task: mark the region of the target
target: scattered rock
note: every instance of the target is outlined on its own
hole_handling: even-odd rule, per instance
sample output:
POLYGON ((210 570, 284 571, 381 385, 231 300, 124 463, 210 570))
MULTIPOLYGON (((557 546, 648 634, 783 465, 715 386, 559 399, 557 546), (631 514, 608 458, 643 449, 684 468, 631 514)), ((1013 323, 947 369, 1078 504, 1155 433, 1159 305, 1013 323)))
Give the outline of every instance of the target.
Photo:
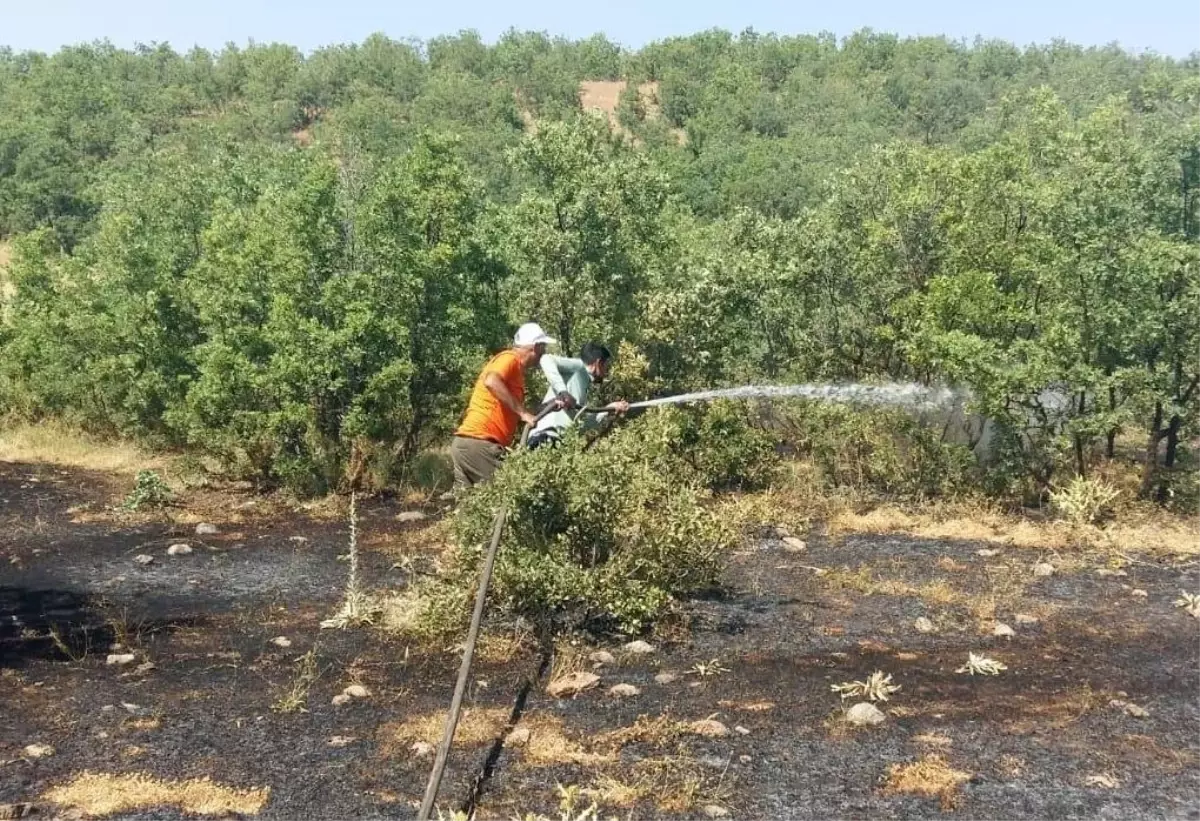
POLYGON ((203 522, 196 525, 195 532, 197 536, 207 536, 216 535, 219 533, 219 529, 214 525, 210 523, 205 523, 203 522))
POLYGON ((1099 568, 1095 572, 1097 576, 1105 577, 1125 577, 1129 574, 1125 571, 1121 569, 1099 568))
POLYGON ((141 712, 142 708, 141 706, 133 703, 126 702, 122 702, 121 705, 128 713, 136 715, 141 712))
POLYGON ((885 714, 869 702, 861 702, 851 707, 847 712, 844 719, 855 726, 860 726, 877 725, 883 722, 886 718, 885 714))
POLYGON ((641 690, 637 687, 633 685, 625 683, 619 683, 609 689, 609 694, 616 697, 634 697, 641 694, 641 690))
POLYGON ((1143 589, 1133 589, 1130 594, 1135 597, 1145 598, 1148 597, 1148 592, 1143 589))
POLYGON ((662 685, 669 684, 675 682, 678 678, 677 674, 670 672, 661 672, 654 677, 655 682, 662 685))
POLYGON ((1144 708, 1138 705, 1119 699, 1114 699, 1109 702, 1109 706, 1114 708, 1123 709, 1128 715, 1138 718, 1145 718, 1149 716, 1149 712, 1144 708))
POLYGON ((333 696, 331 703, 335 706, 343 706, 351 701, 351 696, 344 693, 333 696))
POLYGON ((917 631, 923 633, 931 633, 935 630, 933 623, 927 617, 919 617, 914 621, 914 626, 917 631))
POLYGON ((300 544, 304 544, 309 541, 307 537, 297 535, 289 536, 289 541, 295 543, 300 544))
POLYGON ((108 654, 106 663, 109 665, 123 665, 131 663, 137 658, 133 653, 127 653, 125 654, 108 654))
POLYGON ((725 770, 728 766, 728 760, 714 755, 702 755, 697 760, 701 765, 710 769, 719 770, 725 770))
POLYGON ((546 689, 548 694, 557 698, 563 698, 573 696, 597 686, 600 679, 597 675, 584 671, 578 671, 561 677, 551 682, 546 689))
POLYGON ((101 713, 110 713, 115 712, 116 708, 115 705, 105 705, 101 707, 101 713))
POLYGON ((637 655, 643 655, 653 653, 655 649, 651 644, 642 640, 637 640, 627 643, 623 648, 625 652, 637 655))
POLYGON ((1052 564, 1045 562, 1034 564, 1032 570, 1034 577, 1047 577, 1053 575, 1057 569, 1052 564))
POLYGON ((603 650, 599 650, 592 653, 588 656, 589 660, 595 664, 599 665, 608 664, 614 664, 616 660, 614 656, 610 652, 603 650))
POLYGON ((54 755, 55 751, 53 746, 45 744, 34 743, 24 747, 23 752, 26 757, 36 759, 54 755))
POLYGON ((749 735, 750 730, 742 726, 739 725, 734 727, 734 731, 742 735, 749 735))
POLYGON ((167 551, 168 555, 175 556, 187 555, 193 553, 193 548, 189 545, 185 543, 179 543, 170 546, 167 551))
POLYGON ((1039 619, 1033 616, 1026 614, 1015 614, 1015 620, 1018 625, 1033 625, 1038 623, 1039 619))
POLYGON ((289 648, 292 644, 291 640, 284 636, 279 636, 271 640, 271 643, 281 648, 289 648))
POLYGON ((752 762, 752 757, 748 755, 743 754, 739 756, 739 762, 743 764, 748 764, 752 762))
POLYGON ((413 743, 410 748, 416 757, 421 758, 427 757, 433 754, 435 751, 435 746, 426 742, 419 741, 413 743))
POLYGON ((343 694, 353 698, 366 698, 370 696, 370 690, 361 684, 352 684, 343 689, 343 694))
POLYGON ((407 511, 403 511, 396 515, 395 520, 401 523, 406 523, 423 521, 428 518, 424 512, 417 510, 411 510, 407 511))
POLYGON ((702 719, 691 723, 688 727, 689 731, 697 735, 713 738, 728 736, 730 731, 728 727, 722 723, 713 719, 702 719))
POLYGON ((802 552, 807 549, 807 545, 805 541, 796 537, 788 536, 781 539, 786 551, 793 552, 802 552))
POLYGON ((144 675, 156 669, 156 665, 151 662, 145 662, 137 666, 134 671, 135 674, 144 675))
POLYGON ((1087 786, 1098 787, 1109 789, 1115 789, 1120 787, 1120 781, 1115 777, 1109 774, 1097 774, 1095 775, 1089 775, 1084 781, 1087 786))
POLYGON ((344 747, 352 743, 357 740, 356 737, 348 736, 342 736, 339 735, 331 737, 328 741, 328 745, 335 747, 344 747))
POLYGON ((138 564, 143 566, 148 565, 154 562, 154 556, 147 554, 140 554, 134 557, 133 561, 138 564))
POLYGON ((996 556, 1001 552, 997 549, 980 549, 976 551, 976 555, 980 557, 986 558, 990 558, 996 556))
POLYGON ((529 743, 531 736, 531 730, 527 727, 517 727, 507 737, 505 742, 506 746, 513 747, 522 747, 529 743))
POLYGON ((997 622, 992 631, 993 636, 1011 638, 1016 635, 1015 631, 1009 625, 997 622))
POLYGON ((716 819, 729 817, 730 813, 727 809, 721 806, 713 804, 705 805, 702 809, 703 814, 708 818, 716 819))

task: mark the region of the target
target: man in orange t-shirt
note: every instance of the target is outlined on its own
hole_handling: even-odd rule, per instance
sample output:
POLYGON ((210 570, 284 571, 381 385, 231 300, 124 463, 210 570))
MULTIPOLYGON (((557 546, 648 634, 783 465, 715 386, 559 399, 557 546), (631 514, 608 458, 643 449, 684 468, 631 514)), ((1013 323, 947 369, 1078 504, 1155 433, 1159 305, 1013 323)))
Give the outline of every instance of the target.
POLYGON ((524 408, 525 385, 524 372, 537 366, 548 345, 556 342, 535 323, 528 323, 518 328, 512 347, 495 355, 484 367, 475 382, 463 420, 454 435, 451 451, 456 487, 462 489, 487 481, 499 467, 505 451, 511 445, 521 421, 531 425, 536 421, 535 415, 524 408))

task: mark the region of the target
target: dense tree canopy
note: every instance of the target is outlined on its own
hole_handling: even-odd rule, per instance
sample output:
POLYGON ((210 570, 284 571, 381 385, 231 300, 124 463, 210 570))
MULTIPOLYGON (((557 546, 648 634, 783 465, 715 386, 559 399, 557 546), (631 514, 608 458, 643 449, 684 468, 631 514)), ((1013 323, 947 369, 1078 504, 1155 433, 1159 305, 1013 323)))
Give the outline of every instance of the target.
POLYGON ((1144 439, 1144 492, 1165 492, 1160 466, 1173 466, 1200 419, 1200 185, 1199 62, 1057 43, 1023 49, 1001 42, 897 37, 865 30, 845 39, 711 31, 627 51, 600 36, 578 41, 512 31, 490 46, 472 32, 417 43, 381 37, 306 54, 280 43, 180 54, 163 45, 121 51, 104 43, 67 48, 51 56, 0 50, 0 236, 14 247, 0 321, 0 401, 11 413, 67 415, 89 426, 189 445, 220 457, 232 470, 307 489, 331 487, 363 463, 400 466, 451 428, 477 364, 522 320, 539 320, 573 353, 590 337, 618 344, 645 365, 646 389, 709 386, 750 380, 827 379, 947 381, 972 388, 980 408, 1002 424, 1026 474, 1045 484, 1057 470, 1087 471, 1123 431, 1144 439), (605 115, 582 110, 580 83, 620 80, 618 105, 605 115))

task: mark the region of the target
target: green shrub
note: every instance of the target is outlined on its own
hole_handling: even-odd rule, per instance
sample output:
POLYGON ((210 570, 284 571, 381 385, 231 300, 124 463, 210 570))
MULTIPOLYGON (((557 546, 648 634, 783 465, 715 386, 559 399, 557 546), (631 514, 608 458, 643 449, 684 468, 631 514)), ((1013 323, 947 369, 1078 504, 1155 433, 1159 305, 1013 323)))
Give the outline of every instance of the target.
MULTIPOLYGON (((461 504, 452 524, 460 552, 446 583, 460 590, 473 587, 480 557, 490 539, 496 510, 507 504, 509 512, 491 590, 493 605, 504 612, 541 619, 555 616, 574 625, 637 632, 661 614, 672 598, 715 586, 726 553, 736 545, 737 532, 704 506, 708 492, 697 483, 695 471, 680 459, 664 458, 663 441, 649 438, 662 432, 662 416, 652 413, 623 427, 586 451, 581 437, 569 435, 559 447, 514 453, 491 482, 470 493, 461 504)), ((457 607, 464 597, 440 596, 434 599, 457 607)), ((445 615, 434 606, 429 617, 445 624, 445 615)))
POLYGON ((800 456, 812 459, 821 470, 826 482, 836 487, 853 487, 902 496, 926 497, 947 495, 977 485, 978 473, 973 455, 967 446, 942 442, 937 431, 921 424, 910 415, 895 409, 859 409, 844 405, 806 403, 798 409, 788 409, 783 412, 788 442, 800 456))
POLYGON ((142 470, 137 473, 134 488, 122 503, 122 509, 129 511, 136 511, 145 508, 154 508, 161 507, 171 502, 173 494, 166 482, 155 472, 151 470, 142 470))

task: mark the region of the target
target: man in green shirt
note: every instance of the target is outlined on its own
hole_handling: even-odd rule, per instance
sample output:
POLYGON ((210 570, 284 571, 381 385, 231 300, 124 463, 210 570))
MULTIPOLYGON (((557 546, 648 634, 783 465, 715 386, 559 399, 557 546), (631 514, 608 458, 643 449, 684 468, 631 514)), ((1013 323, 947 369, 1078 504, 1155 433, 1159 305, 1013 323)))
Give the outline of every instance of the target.
MULTIPOLYGON (((539 364, 550 386, 542 405, 556 398, 565 400, 566 409, 556 411, 542 418, 530 435, 527 445, 532 449, 542 445, 555 443, 573 420, 567 409, 581 409, 587 404, 589 394, 592 384, 601 384, 608 374, 612 357, 610 350, 599 343, 589 342, 583 346, 579 358, 570 358, 548 354, 544 354, 539 364)), ((598 411, 624 414, 629 408, 629 402, 622 400, 608 404, 598 411)), ((587 414, 579 423, 586 428, 602 421, 602 415, 587 414)))

